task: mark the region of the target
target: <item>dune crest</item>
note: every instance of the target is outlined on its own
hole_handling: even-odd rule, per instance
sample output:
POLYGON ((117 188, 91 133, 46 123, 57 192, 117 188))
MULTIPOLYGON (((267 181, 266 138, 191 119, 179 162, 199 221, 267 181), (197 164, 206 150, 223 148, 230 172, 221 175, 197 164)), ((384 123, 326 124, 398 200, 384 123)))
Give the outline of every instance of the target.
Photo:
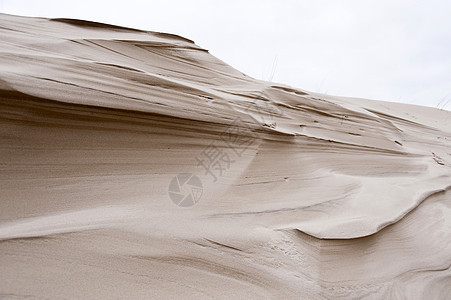
POLYGON ((132 298, 179 297, 352 299, 356 298, 445 299, 451 292, 451 112, 405 104, 324 95, 252 78, 236 70, 184 37, 80 20, 29 18, 0 14, 0 169, 0 298, 44 297, 49 298, 132 298))

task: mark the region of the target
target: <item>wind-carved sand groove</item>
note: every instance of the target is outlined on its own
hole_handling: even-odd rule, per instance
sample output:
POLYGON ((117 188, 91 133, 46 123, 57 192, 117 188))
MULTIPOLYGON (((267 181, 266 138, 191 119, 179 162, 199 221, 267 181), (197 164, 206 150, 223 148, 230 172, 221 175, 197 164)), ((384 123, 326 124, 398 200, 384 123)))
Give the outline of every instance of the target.
POLYGON ((451 112, 410 105, 323 95, 251 78, 222 62, 187 38, 79 20, 27 18, 0 14, 0 298, 12 299, 33 298, 67 299, 122 298, 141 299, 158 298, 409 299, 446 299, 451 293, 451 112), (190 208, 177 207, 169 198, 168 185, 178 173, 193 173, 203 182, 203 193, 200 201, 190 208), (215 182, 195 160, 212 144, 233 158, 233 162, 215 182), (224 133, 231 131, 240 139, 252 138, 251 144, 233 149, 223 142, 224 133))

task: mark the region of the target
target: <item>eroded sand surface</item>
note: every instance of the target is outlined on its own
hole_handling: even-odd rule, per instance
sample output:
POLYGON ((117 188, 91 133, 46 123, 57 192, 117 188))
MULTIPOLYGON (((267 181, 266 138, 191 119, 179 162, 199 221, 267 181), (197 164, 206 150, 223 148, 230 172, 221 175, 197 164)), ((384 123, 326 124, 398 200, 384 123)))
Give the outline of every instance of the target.
POLYGON ((189 40, 176 36, 71 20, 53 20, 0 15, 0 299, 149 299, 154 298, 409 299, 446 299, 451 293, 451 115, 449 111, 403 104, 329 96, 253 79, 232 68, 189 40), (170 181, 179 173, 194 174, 203 183, 199 202, 190 207, 179 207, 171 201, 168 192, 170 181), (216 159, 209 173, 198 161, 208 162, 206 154, 216 159))

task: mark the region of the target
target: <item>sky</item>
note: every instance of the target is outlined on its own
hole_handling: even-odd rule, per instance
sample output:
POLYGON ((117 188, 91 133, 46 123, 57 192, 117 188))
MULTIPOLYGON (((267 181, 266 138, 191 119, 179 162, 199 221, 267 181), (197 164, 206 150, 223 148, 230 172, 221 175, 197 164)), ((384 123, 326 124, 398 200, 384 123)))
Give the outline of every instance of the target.
POLYGON ((42 0, 0 0, 0 12, 26 16, 77 18, 155 31, 173 33, 191 39, 220 59, 252 77, 284 84, 309 91, 337 95, 407 103, 442 108, 451 110, 451 1, 445 0, 420 1, 416 0, 297 0, 249 0, 209 1, 205 0, 183 1, 90 0, 66 1, 42 0))

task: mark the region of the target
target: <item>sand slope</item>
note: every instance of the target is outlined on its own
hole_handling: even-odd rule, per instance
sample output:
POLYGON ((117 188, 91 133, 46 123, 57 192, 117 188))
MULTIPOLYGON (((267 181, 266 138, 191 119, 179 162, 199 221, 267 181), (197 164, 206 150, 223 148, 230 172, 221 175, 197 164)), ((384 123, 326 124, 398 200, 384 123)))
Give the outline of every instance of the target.
POLYGON ((322 95, 251 78, 232 68, 189 40, 182 37, 77 20, 27 18, 0 14, 0 299, 103 299, 197 298, 372 299, 446 299, 451 293, 451 112, 403 104, 322 95), (200 179, 203 189, 199 201, 191 207, 179 207, 172 202, 168 190, 172 179, 179 173, 193 174, 200 179), (215 162, 209 169, 200 165, 213 157, 215 162))

